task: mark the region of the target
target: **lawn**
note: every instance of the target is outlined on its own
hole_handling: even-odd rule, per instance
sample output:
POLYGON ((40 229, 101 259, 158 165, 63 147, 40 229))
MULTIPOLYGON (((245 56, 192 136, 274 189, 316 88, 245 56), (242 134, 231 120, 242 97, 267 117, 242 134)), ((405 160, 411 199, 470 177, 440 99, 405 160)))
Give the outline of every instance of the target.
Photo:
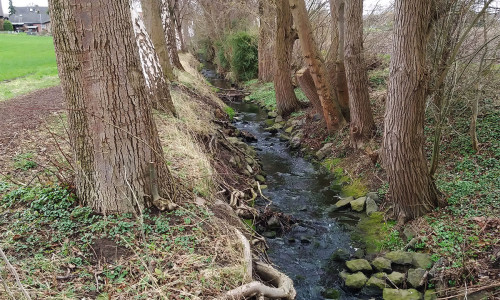
POLYGON ((30 36, 23 34, 2 34, 0 37, 0 81, 15 79, 21 77, 28 75, 57 75, 57 68, 54 47, 51 36, 30 36))
POLYGON ((55 53, 51 36, 31 36, 23 34, 0 34, 0 101, 4 100, 39 89, 57 85, 59 84, 59 79, 57 73, 57 67, 55 53))

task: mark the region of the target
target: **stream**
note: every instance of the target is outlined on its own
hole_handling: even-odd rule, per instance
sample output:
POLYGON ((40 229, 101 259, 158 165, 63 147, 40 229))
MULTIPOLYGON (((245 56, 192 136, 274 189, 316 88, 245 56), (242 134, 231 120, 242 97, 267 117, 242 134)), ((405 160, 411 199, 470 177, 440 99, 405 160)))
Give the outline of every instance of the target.
MULTIPOLYGON (((227 102, 227 105, 233 108, 237 114, 233 124, 237 129, 249 132, 257 138, 256 142, 250 143, 257 151, 257 155, 263 165, 263 170, 267 175, 266 188, 262 193, 272 201, 272 209, 291 216, 299 222, 293 225, 290 231, 281 236, 266 239, 270 247, 268 254, 273 264, 293 280, 297 294, 297 298, 302 300, 325 299, 323 291, 327 289, 335 289, 341 292, 341 299, 362 299, 362 297, 353 295, 342 288, 338 273, 342 270, 342 266, 331 263, 330 258, 334 251, 341 248, 349 251, 354 252, 349 232, 338 219, 353 225, 357 223, 357 216, 344 213, 326 214, 327 208, 339 200, 339 192, 330 188, 333 176, 288 148, 287 143, 279 139, 278 134, 273 134, 265 131, 265 121, 268 117, 266 111, 254 103, 242 102, 227 102)), ((229 83, 223 79, 219 78, 215 72, 209 68, 201 71, 214 86, 222 88, 230 88, 229 83)), ((261 199, 256 202, 256 206, 265 206, 268 202, 261 199)))

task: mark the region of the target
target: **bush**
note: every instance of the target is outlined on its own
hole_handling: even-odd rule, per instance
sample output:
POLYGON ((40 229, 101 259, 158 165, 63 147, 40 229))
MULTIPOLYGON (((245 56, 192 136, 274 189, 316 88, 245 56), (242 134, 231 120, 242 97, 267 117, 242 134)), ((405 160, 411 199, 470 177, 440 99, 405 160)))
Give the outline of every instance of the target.
POLYGON ((9 20, 5 20, 3 26, 3 30, 8 31, 13 31, 14 29, 12 24, 9 20))
POLYGON ((228 36, 226 40, 231 49, 231 58, 230 60, 232 72, 234 73, 236 78, 240 81, 247 81, 258 76, 258 48, 257 37, 247 32, 238 32, 228 36))

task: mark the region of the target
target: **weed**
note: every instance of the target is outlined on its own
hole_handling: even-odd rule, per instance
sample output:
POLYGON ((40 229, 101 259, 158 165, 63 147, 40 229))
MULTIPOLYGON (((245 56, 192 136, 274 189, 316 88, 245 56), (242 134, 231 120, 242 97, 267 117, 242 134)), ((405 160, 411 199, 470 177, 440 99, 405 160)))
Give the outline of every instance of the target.
POLYGON ((20 169, 26 171, 37 167, 37 163, 31 159, 33 159, 33 154, 31 153, 23 153, 25 154, 20 154, 13 158, 14 162, 14 166, 16 169, 20 169))
POLYGON ((232 120, 233 120, 236 113, 235 112, 231 107, 227 106, 226 107, 225 105, 224 110, 227 114, 231 121, 232 120))

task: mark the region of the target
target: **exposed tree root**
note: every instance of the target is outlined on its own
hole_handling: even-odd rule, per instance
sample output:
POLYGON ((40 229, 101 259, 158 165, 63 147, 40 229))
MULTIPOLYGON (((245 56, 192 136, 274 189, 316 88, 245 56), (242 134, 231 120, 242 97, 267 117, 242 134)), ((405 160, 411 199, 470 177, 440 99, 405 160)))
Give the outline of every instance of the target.
MULTIPOLYGON (((243 299, 255 296, 259 299, 269 298, 276 299, 295 299, 296 293, 293 285, 293 281, 287 276, 274 268, 270 265, 259 261, 256 261, 254 271, 263 280, 272 284, 274 286, 270 286, 258 281, 254 281, 229 291, 219 299, 224 300, 243 299)), ((238 235, 242 242, 244 247, 244 258, 247 265, 246 276, 252 275, 252 259, 250 249, 250 243, 240 231, 236 230, 238 235)))

